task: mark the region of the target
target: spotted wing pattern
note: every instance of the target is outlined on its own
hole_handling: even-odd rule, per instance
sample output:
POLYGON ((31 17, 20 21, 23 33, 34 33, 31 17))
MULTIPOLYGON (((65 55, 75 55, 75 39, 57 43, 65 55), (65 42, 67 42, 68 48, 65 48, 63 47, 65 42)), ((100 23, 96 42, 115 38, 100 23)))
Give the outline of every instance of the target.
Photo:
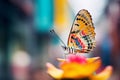
POLYGON ((67 44, 69 48, 74 48, 74 51, 77 53, 87 53, 93 50, 95 47, 96 42, 95 41, 95 33, 94 28, 95 30, 93 23, 92 24, 92 19, 90 14, 87 10, 83 9, 81 10, 80 10, 76 16, 71 29, 70 32, 68 39, 68 44, 67 44))

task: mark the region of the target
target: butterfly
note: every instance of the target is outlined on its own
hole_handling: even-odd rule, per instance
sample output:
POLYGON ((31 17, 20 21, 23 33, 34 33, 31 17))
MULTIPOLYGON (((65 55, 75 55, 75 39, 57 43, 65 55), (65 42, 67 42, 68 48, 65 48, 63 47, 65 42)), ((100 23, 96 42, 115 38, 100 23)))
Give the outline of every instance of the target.
MULTIPOLYGON (((90 14, 87 10, 83 9, 79 11, 76 16, 72 25, 69 35, 67 44, 67 48, 66 46, 63 46, 64 49, 70 52, 67 53, 88 53, 92 51, 95 47, 96 43, 95 38, 96 33, 95 32, 95 28, 93 24, 92 19, 90 14)), ((63 42, 61 43, 64 43, 61 39, 59 39, 63 42)), ((52 32, 54 32, 53 30, 52 32)))

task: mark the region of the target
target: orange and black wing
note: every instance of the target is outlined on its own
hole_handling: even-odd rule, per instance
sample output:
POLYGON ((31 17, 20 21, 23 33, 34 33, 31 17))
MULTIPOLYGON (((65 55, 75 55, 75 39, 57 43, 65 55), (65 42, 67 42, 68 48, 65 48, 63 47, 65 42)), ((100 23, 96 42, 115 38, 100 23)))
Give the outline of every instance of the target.
POLYGON ((83 53, 87 53, 91 51, 92 51, 95 46, 95 42, 96 44, 95 39, 95 29, 93 25, 92 19, 90 14, 87 10, 83 9, 81 10, 80 10, 76 16, 71 29, 70 32, 68 39, 68 45, 67 43, 68 47, 70 47, 74 48, 76 52, 83 53))

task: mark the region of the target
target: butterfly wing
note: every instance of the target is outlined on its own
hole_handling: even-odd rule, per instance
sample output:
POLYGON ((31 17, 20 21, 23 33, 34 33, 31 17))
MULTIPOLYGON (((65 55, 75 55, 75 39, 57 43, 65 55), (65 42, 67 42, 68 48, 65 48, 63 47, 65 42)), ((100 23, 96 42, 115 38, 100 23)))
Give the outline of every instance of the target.
POLYGON ((81 10, 80 10, 76 16, 71 29, 70 32, 68 39, 68 47, 70 47, 75 48, 75 52, 83 53, 87 53, 91 51, 92 51, 95 46, 95 34, 94 27, 92 21, 91 15, 90 14, 87 10, 83 9, 81 10))

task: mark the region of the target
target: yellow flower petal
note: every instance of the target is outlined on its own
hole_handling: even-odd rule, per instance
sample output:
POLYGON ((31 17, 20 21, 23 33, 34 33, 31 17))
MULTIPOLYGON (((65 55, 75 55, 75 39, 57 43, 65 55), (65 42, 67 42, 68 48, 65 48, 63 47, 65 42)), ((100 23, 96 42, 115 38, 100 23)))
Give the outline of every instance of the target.
POLYGON ((91 80, 108 80, 108 79, 112 73, 112 67, 111 66, 107 66, 103 71, 98 74, 97 74, 93 76, 91 76, 91 80))
POLYGON ((99 57, 95 57, 91 58, 87 58, 87 62, 90 63, 94 62, 96 60, 101 58, 99 57))
POLYGON ((61 65, 61 68, 64 72, 63 77, 66 78, 77 78, 86 77, 92 74, 99 68, 101 64, 101 60, 97 59, 99 60, 97 60, 92 63, 84 64, 74 63, 76 62, 70 63, 66 63, 66 62, 61 65))
POLYGON ((60 79, 62 77, 63 73, 63 71, 59 69, 58 69, 53 65, 51 63, 47 63, 46 65, 48 69, 47 71, 49 75, 56 79, 60 79))
POLYGON ((57 59, 59 62, 63 62, 67 59, 58 58, 57 59))

